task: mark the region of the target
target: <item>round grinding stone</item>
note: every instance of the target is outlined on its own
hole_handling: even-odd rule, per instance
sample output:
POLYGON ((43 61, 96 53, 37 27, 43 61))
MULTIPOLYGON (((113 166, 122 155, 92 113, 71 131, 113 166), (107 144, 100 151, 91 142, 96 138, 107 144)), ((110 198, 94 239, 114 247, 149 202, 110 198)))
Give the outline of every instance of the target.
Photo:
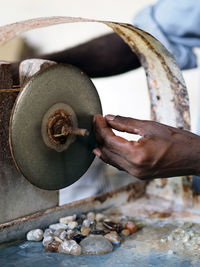
POLYGON ((34 76, 24 87, 17 98, 12 114, 10 124, 10 146, 13 157, 17 167, 26 179, 36 186, 43 189, 52 190, 60 189, 70 185, 79 179, 87 170, 91 164, 94 158, 92 151, 95 146, 95 138, 93 132, 93 119, 94 115, 102 113, 100 100, 97 92, 92 82, 82 71, 75 67, 70 65, 54 65, 34 76), (64 113, 74 113, 68 115, 74 117, 76 122, 74 127, 85 129, 89 132, 89 136, 75 136, 65 148, 56 150, 49 146, 44 139, 44 121, 48 119, 48 114, 54 111, 57 106, 62 112, 63 116, 68 116, 64 113))

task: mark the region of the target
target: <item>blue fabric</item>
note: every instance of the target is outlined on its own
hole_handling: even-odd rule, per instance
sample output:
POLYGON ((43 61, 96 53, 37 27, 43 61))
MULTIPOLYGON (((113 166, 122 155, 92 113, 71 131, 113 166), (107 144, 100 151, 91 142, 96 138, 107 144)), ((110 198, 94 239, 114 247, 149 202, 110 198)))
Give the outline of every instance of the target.
POLYGON ((179 65, 180 69, 188 69, 193 68, 197 66, 196 57, 193 51, 193 47, 200 47, 200 0, 159 0, 156 4, 148 7, 144 9, 138 14, 136 16, 133 23, 136 27, 140 28, 148 32, 158 39, 174 56, 179 65))

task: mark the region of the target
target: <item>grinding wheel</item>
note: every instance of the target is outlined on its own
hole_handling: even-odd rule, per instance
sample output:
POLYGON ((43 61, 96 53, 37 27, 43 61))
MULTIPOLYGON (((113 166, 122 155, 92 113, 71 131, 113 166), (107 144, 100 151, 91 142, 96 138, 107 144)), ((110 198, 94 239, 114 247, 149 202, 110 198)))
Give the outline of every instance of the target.
POLYGON ((17 167, 26 179, 36 186, 43 189, 52 190, 63 188, 70 185, 80 178, 87 170, 91 164, 94 158, 92 151, 95 146, 95 138, 93 132, 93 116, 102 113, 101 105, 98 94, 91 80, 80 70, 74 66, 61 64, 52 66, 34 76, 24 87, 17 98, 12 114, 10 122, 10 146, 13 157, 17 167))

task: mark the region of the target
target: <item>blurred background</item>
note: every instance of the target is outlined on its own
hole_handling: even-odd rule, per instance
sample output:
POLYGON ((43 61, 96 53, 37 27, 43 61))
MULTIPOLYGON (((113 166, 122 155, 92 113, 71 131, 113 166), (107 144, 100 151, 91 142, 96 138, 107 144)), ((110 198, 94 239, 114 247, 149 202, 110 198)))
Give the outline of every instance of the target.
MULTIPOLYGON (((26 19, 50 16, 72 16, 114 21, 132 23, 134 16, 140 10, 146 6, 156 2, 152 0, 125 0, 121 1, 107 0, 96 1, 88 0, 80 1, 82 0, 33 0, 5 0, 0 0, 0 4, 1 8, 0 25, 3 25, 26 19)), ((14 61, 31 54, 38 53, 48 53, 54 51, 58 51, 64 48, 70 47, 111 31, 107 26, 96 23, 77 23, 73 24, 52 26, 47 28, 31 31, 11 41, 0 48, 0 60, 14 61)), ((105 78, 92 79, 101 98, 104 114, 118 114, 124 116, 128 116, 140 119, 150 119, 150 106, 144 70, 141 68, 121 75, 105 78)), ((79 199, 94 194, 93 187, 98 186, 97 192, 110 190, 133 181, 132 177, 111 167, 106 166, 102 167, 102 163, 96 160, 87 173, 81 180, 66 189, 61 190, 60 199, 60 203, 62 204, 70 201, 73 194, 73 200, 79 199), (79 186, 86 189, 80 193, 79 186), (89 176, 94 178, 91 186, 91 179, 86 178, 89 176), (77 194, 71 193, 75 190, 77 194), (97 178, 101 176, 101 179, 97 178)), ((199 96, 198 90, 200 86, 200 74, 199 69, 188 70, 183 72, 189 93, 192 125, 192 132, 196 130, 198 100, 199 96)), ((200 54, 198 48, 195 53, 200 54)))

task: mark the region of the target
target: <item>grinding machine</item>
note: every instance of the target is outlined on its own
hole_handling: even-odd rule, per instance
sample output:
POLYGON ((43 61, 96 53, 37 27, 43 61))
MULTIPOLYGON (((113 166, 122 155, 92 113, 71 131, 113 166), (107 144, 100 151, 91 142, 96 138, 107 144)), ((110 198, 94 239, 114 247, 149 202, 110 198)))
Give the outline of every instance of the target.
MULTIPOLYGON (((160 263, 170 261, 171 266, 177 266, 177 261, 184 263, 191 260, 183 255, 171 255, 170 259, 166 257, 168 248, 160 248, 159 243, 160 237, 169 230, 168 224, 173 225, 179 222, 199 222, 199 197, 193 193, 192 177, 176 177, 169 179, 158 179, 149 183, 143 182, 134 183, 111 192, 102 194, 61 206, 58 205, 58 190, 70 185, 79 179, 88 169, 94 158, 92 151, 96 145, 93 130, 93 116, 102 113, 101 103, 95 87, 89 77, 75 66, 39 59, 30 59, 21 62, 19 69, 19 85, 13 84, 11 72, 11 65, 7 62, 0 62, 0 214, 0 260, 1 266, 34 266, 38 263, 42 266, 83 266, 140 266, 167 266, 160 263), (28 246, 24 241, 27 231, 37 228, 46 228, 49 224, 57 222, 60 217, 68 215, 91 211, 98 211, 105 210, 126 215, 131 215, 137 219, 146 219, 149 224, 145 230, 140 231, 136 237, 131 237, 119 248, 107 255, 97 256, 84 256, 77 257, 56 254, 46 257, 42 248, 33 244, 28 246)), ((24 21, 0 27, 0 45, 4 44, 13 38, 29 30, 64 23, 81 22, 102 23, 112 28, 130 47, 137 55, 146 73, 151 106, 151 116, 153 120, 183 129, 190 130, 189 100, 186 87, 181 73, 173 57, 158 40, 144 31, 128 24, 79 18, 61 17, 52 17, 24 21)))

